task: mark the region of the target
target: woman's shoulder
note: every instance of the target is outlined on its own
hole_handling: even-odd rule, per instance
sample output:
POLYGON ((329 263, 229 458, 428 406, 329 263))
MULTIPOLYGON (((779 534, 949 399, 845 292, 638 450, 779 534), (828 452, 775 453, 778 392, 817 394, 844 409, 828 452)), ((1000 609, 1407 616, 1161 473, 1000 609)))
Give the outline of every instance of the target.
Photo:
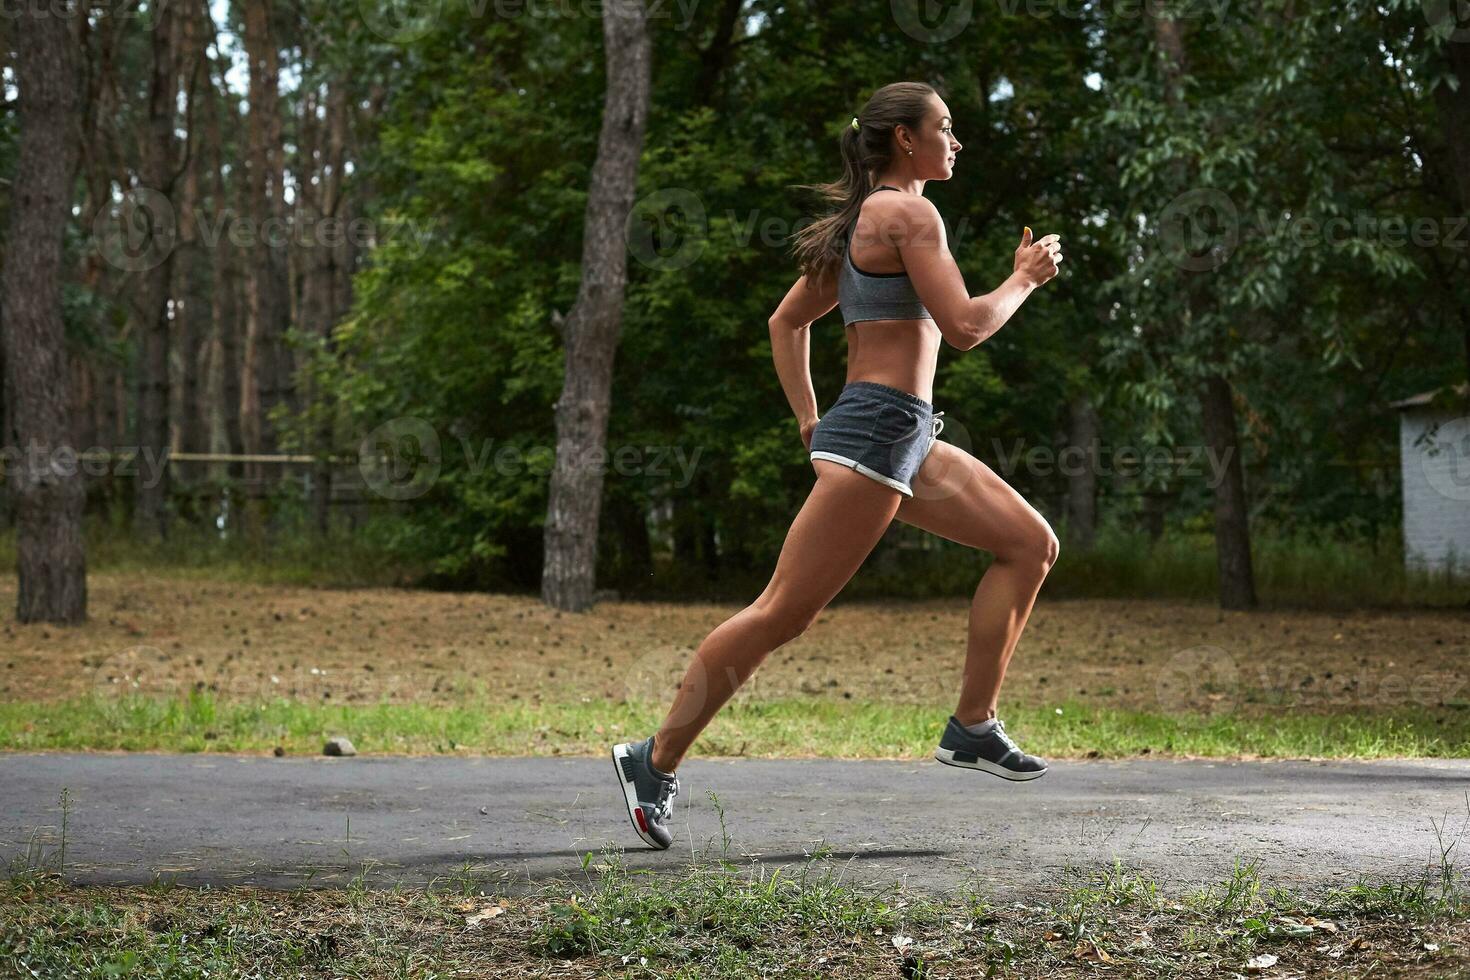
POLYGON ((932 228, 936 223, 942 224, 942 218, 934 203, 922 195, 899 192, 883 192, 869 195, 860 206, 857 222, 863 225, 862 231, 866 235, 876 234, 879 230, 892 231, 912 231, 932 228))
POLYGON ((869 194, 860 207, 860 213, 886 214, 891 213, 907 216, 923 217, 938 216, 939 212, 935 204, 922 194, 888 191, 869 194))

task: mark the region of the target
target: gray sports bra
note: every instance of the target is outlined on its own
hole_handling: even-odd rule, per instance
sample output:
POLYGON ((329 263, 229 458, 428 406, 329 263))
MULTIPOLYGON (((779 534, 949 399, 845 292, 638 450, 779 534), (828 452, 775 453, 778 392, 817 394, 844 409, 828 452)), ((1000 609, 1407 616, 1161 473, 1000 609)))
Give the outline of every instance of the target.
MULTIPOLYGON (((860 321, 933 318, 919 298, 907 273, 868 273, 856 267, 850 255, 851 228, 844 244, 844 260, 838 279, 838 303, 845 325, 860 321)), ((883 184, 873 191, 899 189, 883 184)))

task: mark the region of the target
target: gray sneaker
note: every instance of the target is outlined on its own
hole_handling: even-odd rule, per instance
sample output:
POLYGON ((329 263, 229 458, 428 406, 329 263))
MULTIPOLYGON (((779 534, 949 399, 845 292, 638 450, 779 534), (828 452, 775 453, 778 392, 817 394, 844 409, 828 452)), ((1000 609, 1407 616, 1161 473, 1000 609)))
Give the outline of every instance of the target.
POLYGON ((651 761, 654 736, 640 742, 616 744, 612 750, 612 758, 625 798, 630 819, 641 839, 655 849, 667 849, 672 843, 673 835, 668 826, 672 819, 673 799, 680 789, 677 775, 661 773, 653 768, 651 761))
POLYGON ((951 715, 935 754, 937 760, 948 765, 981 770, 1015 782, 1038 778, 1047 772, 1047 764, 1043 759, 1023 753, 1005 731, 1000 720, 984 735, 973 735, 951 715))

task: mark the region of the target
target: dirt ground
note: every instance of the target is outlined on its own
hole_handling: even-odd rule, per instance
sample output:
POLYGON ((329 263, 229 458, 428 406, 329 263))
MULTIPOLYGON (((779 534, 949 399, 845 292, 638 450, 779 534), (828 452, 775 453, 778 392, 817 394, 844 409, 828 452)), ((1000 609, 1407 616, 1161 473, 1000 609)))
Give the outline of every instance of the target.
MULTIPOLYGON (((473 696, 494 700, 663 699, 673 691, 698 643, 740 606, 610 601, 581 616, 549 610, 533 597, 373 589, 336 591, 104 573, 90 577, 90 622, 78 628, 14 624, 15 577, 0 578, 0 698, 37 701, 68 698, 92 691, 158 693, 206 688, 225 698, 294 697, 353 703, 383 700, 452 704, 473 696)), ((1007 680, 1006 697, 1037 706, 1073 700, 1104 706, 1166 711, 1187 708, 1343 710, 1460 706, 1470 700, 1470 613, 1434 611, 1224 613, 1210 603, 1121 600, 1048 600, 1042 595, 1018 644, 1007 680)), ((969 604, 962 600, 843 602, 840 596, 805 635, 775 652, 742 692, 742 697, 771 698, 806 695, 932 704, 949 702, 962 674, 969 604)))

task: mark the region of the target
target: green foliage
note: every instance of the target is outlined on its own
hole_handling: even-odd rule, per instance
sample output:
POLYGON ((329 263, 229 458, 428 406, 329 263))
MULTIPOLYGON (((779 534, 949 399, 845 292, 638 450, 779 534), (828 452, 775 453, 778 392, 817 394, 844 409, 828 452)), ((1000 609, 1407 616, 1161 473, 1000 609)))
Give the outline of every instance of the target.
MULTIPOLYGON (((1253 514, 1287 528, 1355 527, 1371 536, 1397 520, 1390 398, 1442 382, 1459 348, 1454 310, 1464 306, 1463 256, 1450 247, 1399 247, 1357 222, 1446 213, 1401 134, 1427 138, 1436 125, 1429 88, 1445 75, 1417 5, 1277 1, 1205 12, 1180 4, 1189 68, 1173 101, 1150 21, 1137 10, 1077 4, 1044 16, 977 4, 974 24, 943 45, 904 32, 888 2, 825 5, 754 0, 741 6, 732 38, 719 38, 720 3, 653 18, 653 100, 640 168, 608 447, 604 514, 644 516, 604 522, 601 567, 605 583, 634 593, 650 580, 637 557, 642 542, 688 566, 690 583, 734 582, 771 565, 813 475, 773 368, 765 321, 795 277, 787 237, 819 204, 799 187, 835 177, 839 129, 874 88, 905 77, 935 81, 952 109, 963 149, 954 180, 930 186, 970 293, 986 292, 1007 275, 1022 225, 1063 235, 1068 257, 1061 274, 981 349, 940 351, 933 394, 951 440, 993 466, 992 441, 1062 449, 1069 402, 1083 394, 1099 410, 1106 445, 1185 450, 1200 441, 1194 387, 1204 374, 1223 370, 1235 386, 1253 514), (1209 270, 1180 268, 1178 198, 1202 191, 1234 208, 1229 253, 1209 270), (1302 231, 1344 218, 1354 230, 1339 241, 1315 241, 1302 231), (690 461, 688 473, 658 460, 675 452, 690 461)), ((381 236, 357 280, 354 312, 309 360, 322 405, 295 420, 301 446, 325 423, 338 451, 353 452, 384 422, 414 418, 432 425, 442 453, 440 478, 408 509, 398 542, 441 583, 537 586, 548 469, 561 384, 563 343, 555 322, 574 303, 580 279, 581 227, 603 109, 602 37, 597 17, 478 16, 474 5, 446 4, 421 36, 395 44, 348 26, 331 5, 310 8, 325 34, 345 39, 322 58, 385 92, 357 181, 381 236)), ((1172 494, 1177 525, 1208 518, 1210 487, 1194 473, 1103 474, 1101 512, 1123 526, 1135 523, 1141 487, 1172 494)), ((835 314, 812 325, 812 373, 820 410, 833 401, 846 376, 835 314)), ((1005 477, 1055 522, 1066 475, 1023 471, 1005 477)))
POLYGON ((1443 200, 1418 153, 1390 150, 1393 141, 1429 139, 1439 123, 1421 78, 1433 63, 1419 3, 1393 3, 1386 18, 1370 3, 1306 4, 1275 0, 1231 9, 1215 23, 1203 23, 1199 4, 1170 4, 1181 19, 1186 60, 1177 99, 1149 18, 1109 25, 1106 34, 1116 55, 1107 111, 1084 123, 1090 136, 1110 146, 1117 161, 1117 192, 1106 201, 1102 233, 1128 260, 1101 288, 1112 309, 1102 362, 1145 445, 1173 445, 1197 429, 1194 387, 1205 374, 1222 373, 1236 389, 1245 467, 1259 513, 1288 526, 1377 525, 1396 519, 1396 488, 1375 488, 1374 473, 1393 479, 1397 420, 1386 401, 1457 378, 1442 366, 1459 360, 1466 283, 1445 278, 1445 269, 1463 268, 1467 250, 1455 246, 1443 200), (1430 219, 1440 235, 1422 244, 1392 228, 1430 219), (1292 44, 1264 43, 1271 36, 1291 36, 1292 44), (1398 383, 1385 384, 1391 368, 1398 368, 1398 383))

